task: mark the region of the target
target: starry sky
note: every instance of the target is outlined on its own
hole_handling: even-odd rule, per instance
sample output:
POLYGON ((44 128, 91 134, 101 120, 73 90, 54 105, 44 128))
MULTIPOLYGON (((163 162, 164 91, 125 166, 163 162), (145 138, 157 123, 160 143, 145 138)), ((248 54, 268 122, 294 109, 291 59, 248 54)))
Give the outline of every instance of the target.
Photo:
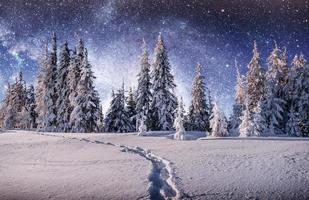
POLYGON ((154 59, 153 51, 158 34, 162 31, 167 47, 170 61, 177 86, 177 94, 183 97, 188 108, 190 100, 190 93, 194 71, 197 62, 202 63, 207 86, 211 90, 213 98, 217 100, 227 115, 231 113, 236 83, 236 71, 234 65, 235 57, 240 65, 240 71, 244 74, 247 70, 247 65, 252 56, 253 41, 256 40, 262 54, 263 64, 266 69, 266 59, 276 41, 280 47, 287 47, 290 62, 295 54, 302 52, 309 58, 309 0, 143 0, 9 0, 0 0, 0 99, 3 96, 7 82, 11 82, 20 69, 24 71, 26 80, 30 83, 35 83, 38 67, 37 60, 40 55, 42 45, 50 36, 53 30, 58 34, 60 44, 67 40, 72 48, 76 43, 75 33, 78 32, 84 39, 89 52, 89 58, 97 77, 96 86, 100 93, 103 105, 106 110, 111 94, 111 89, 120 87, 123 78, 127 87, 136 86, 136 76, 139 70, 139 57, 141 50, 142 37, 147 41, 151 55, 150 62, 154 59))

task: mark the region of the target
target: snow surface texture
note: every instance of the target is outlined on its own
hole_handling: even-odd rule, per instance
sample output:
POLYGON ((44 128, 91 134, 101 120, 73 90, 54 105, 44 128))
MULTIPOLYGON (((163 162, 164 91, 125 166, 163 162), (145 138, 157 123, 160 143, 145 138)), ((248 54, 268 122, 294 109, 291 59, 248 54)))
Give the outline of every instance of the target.
POLYGON ((14 131, 14 132, 0 132, 0 199, 124 199, 309 199, 309 140, 305 138, 280 137, 238 138, 227 137, 223 138, 203 137, 193 141, 178 141, 165 138, 174 135, 166 132, 165 136, 151 137, 148 132, 148 137, 139 137, 133 134, 69 134, 14 131))

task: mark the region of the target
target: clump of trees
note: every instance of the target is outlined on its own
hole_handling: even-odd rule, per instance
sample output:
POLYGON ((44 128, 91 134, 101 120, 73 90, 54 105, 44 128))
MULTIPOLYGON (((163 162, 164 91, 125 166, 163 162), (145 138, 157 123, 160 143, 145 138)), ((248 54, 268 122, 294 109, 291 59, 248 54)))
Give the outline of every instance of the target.
POLYGON ((309 92, 309 65, 305 59, 303 54, 297 55, 294 58, 290 68, 288 65, 287 58, 287 52, 285 48, 281 49, 276 44, 273 50, 270 54, 267 60, 268 69, 266 71, 262 68, 260 54, 258 51, 256 43, 254 41, 253 57, 248 66, 248 71, 246 75, 242 77, 238 72, 237 77, 237 81, 235 101, 232 114, 229 125, 231 131, 237 132, 241 136, 252 136, 284 134, 295 136, 308 136, 309 132, 309 122, 308 118, 309 110, 308 102, 309 92))
POLYGON ((40 69, 38 74, 36 91, 32 86, 27 88, 21 72, 14 84, 8 86, 7 94, 2 106, 3 120, 4 127, 8 129, 15 128, 20 128, 31 129, 36 128, 41 131, 66 132, 95 132, 100 130, 100 121, 101 111, 99 95, 94 86, 94 81, 95 77, 92 71, 92 67, 88 59, 87 49, 84 45, 83 39, 79 38, 78 45, 73 50, 68 48, 68 43, 64 42, 60 51, 58 51, 57 38, 54 32, 51 41, 51 47, 49 52, 47 44, 40 59, 40 69))

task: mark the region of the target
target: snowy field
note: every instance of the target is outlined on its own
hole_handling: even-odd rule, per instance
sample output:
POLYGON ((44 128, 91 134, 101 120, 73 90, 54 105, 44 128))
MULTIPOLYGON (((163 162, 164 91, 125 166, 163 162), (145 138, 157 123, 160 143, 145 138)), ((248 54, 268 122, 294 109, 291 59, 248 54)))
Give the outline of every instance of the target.
MULTIPOLYGON (((8 132, 0 132, 0 199, 172 199, 309 199, 309 142, 307 138, 276 137, 243 139, 235 138, 208 138, 202 137, 197 140, 179 141, 168 139, 167 133, 149 137, 139 137, 134 134, 75 134, 41 133, 21 131, 12 131, 8 132)), ((199 137, 204 136, 200 133, 195 135, 199 137)))

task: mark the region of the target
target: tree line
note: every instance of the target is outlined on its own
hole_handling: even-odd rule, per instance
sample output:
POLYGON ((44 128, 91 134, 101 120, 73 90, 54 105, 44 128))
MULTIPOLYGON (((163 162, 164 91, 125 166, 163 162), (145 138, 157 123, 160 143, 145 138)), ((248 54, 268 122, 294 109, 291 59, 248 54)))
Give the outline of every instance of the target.
POLYGON ((217 103, 213 101, 209 90, 206 86, 201 64, 197 64, 191 92, 191 102, 187 113, 185 112, 181 98, 177 99, 175 92, 176 85, 173 77, 166 47, 161 32, 156 42, 154 63, 150 64, 147 44, 144 39, 140 59, 140 70, 137 77, 138 81, 136 90, 130 89, 126 91, 124 85, 117 90, 112 90, 112 99, 109 107, 104 117, 98 93, 94 86, 94 75, 83 40, 79 37, 78 44, 70 50, 66 41, 58 53, 56 33, 52 35, 50 51, 47 45, 41 57, 36 89, 32 86, 27 87, 21 73, 14 84, 9 85, 1 109, 0 121, 5 128, 37 129, 41 131, 64 132, 132 132, 139 130, 166 131, 173 130, 206 131, 215 136, 224 136, 231 134, 243 136, 260 135, 268 135, 286 133, 290 135, 303 136, 308 135, 309 123, 307 117, 309 110, 308 106, 309 88, 308 79, 309 75, 307 62, 302 54, 296 55, 292 63, 292 67, 288 67, 286 49, 281 49, 275 46, 268 59, 268 71, 264 70, 256 43, 254 43, 253 57, 248 65, 248 71, 246 75, 241 75, 237 69, 237 84, 233 113, 228 121, 217 103))

